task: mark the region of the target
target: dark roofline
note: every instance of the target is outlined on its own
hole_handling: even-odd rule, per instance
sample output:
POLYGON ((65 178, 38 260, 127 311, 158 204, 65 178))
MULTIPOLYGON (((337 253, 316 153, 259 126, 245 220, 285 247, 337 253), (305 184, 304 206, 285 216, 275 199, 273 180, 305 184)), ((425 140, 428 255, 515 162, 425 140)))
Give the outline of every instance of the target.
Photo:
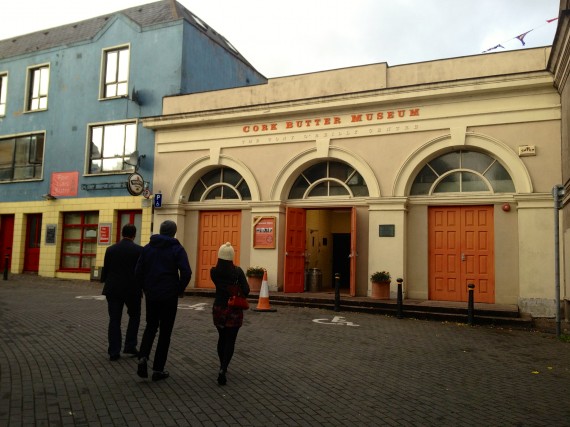
POLYGON ((162 0, 129 8, 85 20, 9 38, 0 41, 0 60, 59 47, 67 46, 91 40, 117 15, 122 14, 134 22, 142 28, 184 20, 195 27, 206 36, 247 65, 253 67, 227 40, 176 0, 162 0))

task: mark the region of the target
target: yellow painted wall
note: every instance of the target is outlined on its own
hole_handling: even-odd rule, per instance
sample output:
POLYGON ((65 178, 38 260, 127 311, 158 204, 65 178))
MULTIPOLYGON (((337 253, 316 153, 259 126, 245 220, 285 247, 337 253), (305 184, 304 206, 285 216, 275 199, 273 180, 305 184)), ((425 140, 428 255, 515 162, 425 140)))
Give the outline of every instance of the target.
MULTIPOLYGON (((15 214, 12 268, 11 273, 22 273, 24 264, 26 229, 26 215, 34 213, 42 214, 42 238, 40 250, 39 269, 38 274, 42 276, 84 280, 90 280, 90 273, 76 273, 59 271, 61 249, 63 217, 64 212, 99 211, 99 223, 113 223, 111 235, 112 244, 115 240, 117 223, 118 219, 117 212, 121 210, 142 210, 142 230, 136 230, 141 237, 141 245, 147 243, 151 235, 150 228, 152 217, 152 211, 151 204, 141 197, 125 196, 127 197, 79 198, 60 198, 53 200, 26 202, 12 202, 0 204, 0 215, 7 214, 15 214), (47 224, 56 224, 56 244, 46 244, 45 240, 47 224)), ((103 264, 105 251, 108 245, 98 245, 94 266, 100 268, 103 264)))

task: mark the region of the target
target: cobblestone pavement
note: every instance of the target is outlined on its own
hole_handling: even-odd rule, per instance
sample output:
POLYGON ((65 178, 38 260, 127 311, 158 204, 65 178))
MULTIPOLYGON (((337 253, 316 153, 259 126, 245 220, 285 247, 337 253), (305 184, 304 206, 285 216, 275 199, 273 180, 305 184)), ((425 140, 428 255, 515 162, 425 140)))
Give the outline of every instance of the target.
POLYGON ((195 297, 181 298, 167 366, 172 377, 155 383, 136 376, 136 359, 124 357, 111 363, 106 353, 107 311, 100 284, 16 275, 0 283, 0 426, 352 426, 356 425, 417 426, 570 426, 570 344, 558 340, 551 334, 407 319, 359 313, 337 313, 325 310, 278 306, 275 313, 247 311, 225 387, 217 385, 216 331, 211 322, 211 298, 195 297))

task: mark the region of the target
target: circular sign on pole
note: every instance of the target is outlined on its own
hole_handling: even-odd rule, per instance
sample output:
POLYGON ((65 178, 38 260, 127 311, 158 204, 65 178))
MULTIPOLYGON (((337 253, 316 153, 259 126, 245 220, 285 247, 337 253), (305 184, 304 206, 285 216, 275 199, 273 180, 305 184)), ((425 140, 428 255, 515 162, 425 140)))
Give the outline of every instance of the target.
POLYGON ((148 189, 144 189, 144 191, 142 193, 143 197, 147 199, 149 199, 151 195, 151 191, 147 188, 148 189))
POLYGON ((127 189, 130 194, 134 196, 140 196, 144 190, 144 180, 141 174, 135 172, 128 177, 127 182, 127 189))

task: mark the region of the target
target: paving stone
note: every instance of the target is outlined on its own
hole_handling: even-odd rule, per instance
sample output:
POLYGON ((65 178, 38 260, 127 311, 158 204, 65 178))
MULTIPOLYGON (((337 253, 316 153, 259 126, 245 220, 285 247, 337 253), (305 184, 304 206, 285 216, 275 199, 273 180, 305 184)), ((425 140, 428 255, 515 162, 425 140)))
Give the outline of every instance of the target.
MULTIPOLYGON (((337 313, 327 310, 279 305, 275 313, 246 312, 244 327, 240 330, 235 354, 228 373, 228 385, 217 386, 216 331, 211 322, 211 297, 185 296, 178 312, 167 365, 172 377, 156 383, 136 377, 136 359, 125 357, 110 363, 107 353, 107 309, 100 283, 40 278, 36 276, 16 275, 0 283, 0 425, 13 426, 226 426, 343 426, 366 425, 408 426, 570 426, 570 344, 557 340, 551 333, 472 326, 461 323, 418 320, 358 312, 337 313)), ((144 328, 144 309, 140 337, 144 328)), ((125 309, 123 329, 127 320, 125 309)))

